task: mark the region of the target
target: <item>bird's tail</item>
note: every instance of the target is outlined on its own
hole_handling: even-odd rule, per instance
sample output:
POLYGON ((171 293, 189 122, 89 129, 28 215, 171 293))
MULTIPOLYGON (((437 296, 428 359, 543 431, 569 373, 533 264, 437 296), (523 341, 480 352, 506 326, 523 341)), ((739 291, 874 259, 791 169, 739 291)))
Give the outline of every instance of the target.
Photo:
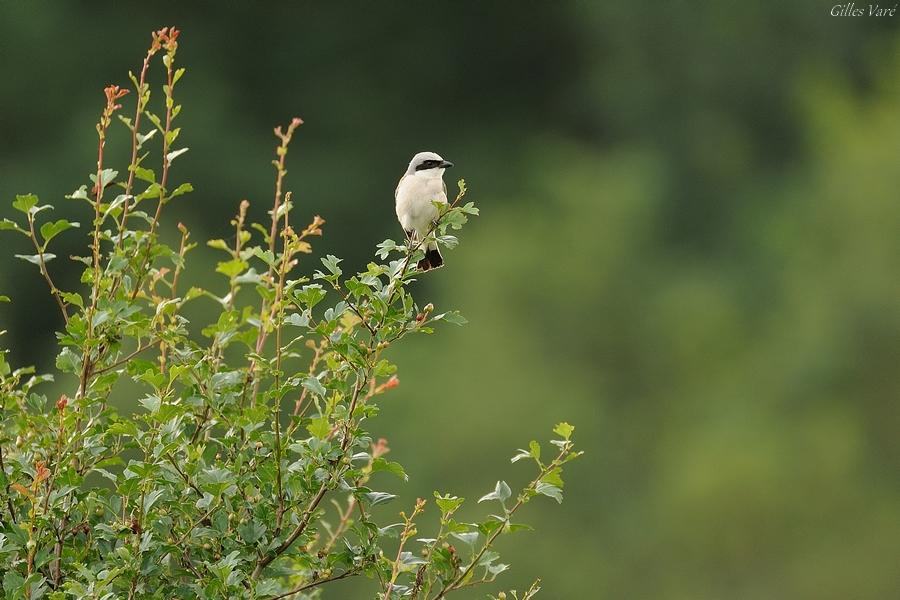
POLYGON ((419 261, 417 265, 419 270, 426 271, 443 266, 444 262, 441 253, 436 245, 432 248, 430 247, 426 249, 425 257, 419 261))

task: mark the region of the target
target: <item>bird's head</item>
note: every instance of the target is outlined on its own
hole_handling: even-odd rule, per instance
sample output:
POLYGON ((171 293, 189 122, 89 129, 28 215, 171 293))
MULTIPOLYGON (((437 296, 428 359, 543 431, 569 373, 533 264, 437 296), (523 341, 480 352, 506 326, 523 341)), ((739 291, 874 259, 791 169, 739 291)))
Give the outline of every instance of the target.
POLYGON ((418 152, 412 159, 409 164, 407 174, 419 177, 436 178, 442 177, 445 169, 453 166, 452 162, 444 160, 441 156, 433 152, 418 152))

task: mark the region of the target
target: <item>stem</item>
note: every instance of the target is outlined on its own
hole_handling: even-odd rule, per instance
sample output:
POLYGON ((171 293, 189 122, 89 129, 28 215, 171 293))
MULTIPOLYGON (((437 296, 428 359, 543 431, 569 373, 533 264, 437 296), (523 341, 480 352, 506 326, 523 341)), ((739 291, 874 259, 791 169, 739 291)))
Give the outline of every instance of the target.
POLYGON ((315 580, 306 584, 304 584, 290 591, 277 596, 272 597, 270 600, 280 600, 291 596, 312 588, 331 582, 339 580, 355 575, 359 573, 359 568, 355 568, 338 575, 315 580))
MULTIPOLYGON (((279 277, 276 292, 275 305, 278 309, 278 314, 276 322, 276 361, 274 379, 273 420, 275 436, 276 471, 276 480, 278 503, 278 508, 276 512, 276 536, 280 533, 284 509, 284 498, 281 465, 282 454, 281 449, 280 413, 281 402, 280 381, 282 358, 282 324, 284 312, 284 303, 283 298, 287 266, 291 258, 291 249, 288 235, 289 219, 289 211, 285 209, 282 233, 284 238, 281 261, 279 267, 279 277)), ((291 192, 287 192, 286 202, 290 201, 291 192)))
POLYGON ((17 523, 17 519, 11 499, 9 481, 6 475, 2 444, 0 444, 0 472, 2 472, 6 480, 5 493, 6 491, 7 505, 13 523, 17 523))
POLYGON ((161 340, 157 338, 147 344, 141 345, 135 350, 126 356, 107 366, 93 371, 93 375, 99 375, 114 369, 126 363, 139 354, 159 343, 161 340))
MULTIPOLYGON (((329 488, 329 484, 334 480, 339 478, 342 469, 337 469, 330 479, 321 484, 316 494, 304 511, 298 524, 284 542, 270 554, 259 559, 256 566, 250 578, 255 579, 261 574, 262 570, 289 548, 306 529, 313 513, 320 503, 329 488)), ((341 445, 341 456, 345 454, 351 443, 352 438, 349 433, 352 422, 352 417, 358 401, 360 392, 365 385, 370 373, 371 367, 362 380, 357 381, 348 411, 348 420, 347 431, 341 445)))
POLYGON ((124 193, 125 197, 119 227, 119 236, 116 244, 118 249, 122 247, 129 207, 129 199, 132 192, 136 168, 138 163, 138 147, 137 136, 139 132, 140 120, 145 106, 144 97, 144 91, 146 75, 151 57, 155 54, 156 51, 152 45, 143 61, 139 79, 138 87, 136 91, 137 97, 137 103, 132 130, 132 152, 128 177, 124 193))
MULTIPOLYGON (((430 228, 422 238, 413 245, 411 237, 408 241, 406 257, 402 266, 400 272, 395 281, 391 284, 389 297, 386 304, 389 307, 394 300, 398 288, 394 283, 398 283, 402 286, 403 279, 405 278, 413 255, 428 239, 438 227, 440 221, 440 217, 432 223, 430 228)), ((465 191, 461 190, 447 208, 448 211, 456 206, 465 195, 465 191)), ((379 329, 383 326, 387 315, 387 311, 384 312, 377 328, 379 329)))
POLYGON ((405 525, 400 537, 400 541, 395 559, 392 566, 392 571, 391 578, 387 585, 383 600, 389 600, 391 592, 400 572, 400 560, 405 543, 415 534, 414 520, 419 513, 424 509, 425 501, 418 498, 413 513, 408 519, 405 514, 401 513, 405 520, 405 525))
POLYGON ((153 248, 153 239, 161 214, 162 207, 165 203, 166 188, 168 180, 169 169, 171 162, 168 157, 170 145, 169 134, 171 129, 172 115, 174 104, 173 94, 174 80, 173 64, 175 54, 173 50, 166 55, 170 58, 165 63, 167 72, 166 103, 166 116, 163 134, 162 171, 159 197, 155 214, 151 223, 148 235, 148 246, 140 267, 137 273, 138 279, 132 292, 131 301, 135 298, 140 291, 153 248))
POLYGON ((33 215, 29 212, 27 217, 31 239, 36 249, 39 261, 39 268, 41 273, 48 285, 52 294, 58 305, 66 324, 68 324, 68 314, 62 299, 60 292, 53 282, 46 267, 43 250, 37 239, 34 224, 34 220, 33 215))
MULTIPOLYGON (((322 355, 324 343, 321 345, 316 345, 314 349, 314 355, 310 365, 309 372, 308 370, 309 375, 313 375, 314 372, 322 355)), ((293 416, 302 416, 301 409, 308 392, 308 388, 303 388, 303 389, 295 404, 293 416)))
MULTIPOLYGON (((179 223, 179 228, 182 234, 178 255, 179 259, 174 272, 170 292, 170 300, 176 299, 178 281, 184 262, 185 256, 187 249, 187 241, 189 237, 189 233, 186 227, 179 223)), ((162 372, 166 372, 167 354, 167 344, 161 342, 159 360, 162 372)), ((162 319, 167 318, 163 315, 162 319)))
POLYGON ((166 457, 175 469, 184 480, 186 484, 194 490, 198 495, 201 499, 203 497, 203 493, 189 478, 178 465, 171 454, 167 454, 166 457))
POLYGON ((462 573, 449 584, 444 587, 433 600, 439 600, 443 598, 450 592, 461 587, 462 583, 475 567, 496 539, 509 524, 512 516, 531 496, 541 479, 549 472, 562 464, 561 460, 568 455, 571 449, 571 443, 567 443, 560 451, 557 457, 548 465, 542 469, 537 477, 519 494, 516 504, 510 509, 506 511, 505 519, 501 526, 487 539, 482 547, 462 573))
POLYGON ((356 306, 350 298, 349 294, 343 291, 336 282, 332 281, 331 283, 334 290, 338 292, 344 300, 357 316, 370 333, 373 339, 374 339, 376 332, 363 315, 360 308, 356 306))
MULTIPOLYGON (((346 511, 341 507, 339 503, 334 502, 340 516, 340 520, 338 525, 330 535, 328 540, 321 551, 326 554, 330 553, 337 541, 344 533, 350 525, 350 521, 354 508, 359 508, 361 517, 364 522, 367 518, 363 505, 358 503, 354 495, 350 493, 347 503, 346 511)), ((376 458, 384 455, 388 450, 386 444, 381 443, 385 441, 380 439, 379 444, 373 444, 368 464, 363 470, 363 474, 354 482, 353 487, 356 488, 366 484, 371 477, 373 465, 376 458)))
MULTIPOLYGON (((281 141, 275 152, 278 158, 275 162, 276 174, 275 188, 273 206, 271 213, 271 222, 269 238, 269 250, 274 256, 278 225, 278 212, 281 206, 283 180, 287 172, 285 168, 285 161, 291 139, 296 127, 303 123, 302 119, 295 117, 288 126, 286 134, 282 132, 281 125, 275 128, 274 133, 281 141)), ((256 343, 256 353, 260 355, 267 337, 265 314, 269 312, 267 302, 263 299, 260 306, 260 325, 256 343)), ((253 380, 253 388, 251 398, 251 406, 255 405, 260 383, 256 375, 258 365, 256 360, 252 360, 249 365, 247 383, 253 380)), ((275 276, 274 265, 269 265, 268 278, 270 280, 275 276)))

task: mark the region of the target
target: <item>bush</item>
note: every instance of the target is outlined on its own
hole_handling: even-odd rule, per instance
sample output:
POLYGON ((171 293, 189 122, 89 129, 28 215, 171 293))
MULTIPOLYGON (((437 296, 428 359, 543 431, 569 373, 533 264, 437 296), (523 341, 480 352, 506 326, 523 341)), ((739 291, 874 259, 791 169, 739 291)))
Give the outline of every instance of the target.
MULTIPOLYGON (((224 295, 182 284, 187 255, 195 246, 186 227, 179 225, 180 244, 170 248, 159 235, 163 208, 193 190, 189 183, 174 184, 171 166, 188 148, 178 148, 176 87, 185 70, 175 66, 179 31, 168 27, 155 33, 138 75, 132 75, 134 116, 121 116, 127 90, 110 85, 98 125, 98 161, 90 183, 67 197, 89 206, 90 254, 72 258, 83 265, 82 292, 58 289, 49 269, 51 240, 79 223, 43 218, 49 208, 32 194, 18 196, 12 206, 23 215, 0 225, 29 239, 35 254, 16 256, 37 265, 64 319, 55 367, 73 381, 74 392, 52 402, 36 390, 54 378, 29 368, 12 369, 0 353, 3 423, 0 433, 0 488, 2 519, 0 550, 3 589, 7 598, 288 598, 315 598, 327 583, 362 575, 372 580, 376 598, 438 599, 463 588, 492 581, 506 568, 493 548, 497 537, 526 527, 511 520, 520 507, 539 494, 562 501, 562 465, 581 454, 573 449, 571 425, 557 424, 549 458, 535 440, 512 459, 534 461, 535 478, 516 495, 503 480, 479 501, 494 503, 495 512, 472 524, 454 519, 464 499, 435 492, 438 524, 432 538, 418 538, 416 520, 427 508, 420 498, 398 523, 376 524, 372 509, 396 497, 370 487, 382 472, 406 480, 403 466, 386 458, 387 444, 362 428, 378 411, 379 398, 399 384, 395 366, 384 357, 386 350, 409 334, 432 333, 435 326, 466 322, 457 312, 436 312, 432 304, 420 307, 410 293, 422 244, 383 241, 365 271, 345 276, 338 258, 328 255, 309 277, 296 269, 325 222, 317 215, 303 229, 292 225, 291 191, 282 192, 288 147, 301 119, 276 129, 275 188, 270 224, 247 223, 248 202, 242 202, 232 223, 235 236, 206 243, 225 254, 214 270, 228 281, 224 295), (128 128, 132 153, 124 177, 107 166, 103 150, 115 116, 128 128), (144 390, 131 415, 119 414, 110 401, 122 380, 132 380, 144 390), (182 310, 191 302, 208 302, 219 314, 196 335, 182 310), (160 116, 150 110, 149 70, 159 56, 165 70, 160 116), (161 146, 159 174, 151 168, 151 145, 161 146)), ((448 249, 458 244, 453 234, 478 212, 459 181, 459 194, 441 213, 430 235, 448 249)), ((537 582, 527 591, 497 597, 531 598, 538 590, 537 582)))

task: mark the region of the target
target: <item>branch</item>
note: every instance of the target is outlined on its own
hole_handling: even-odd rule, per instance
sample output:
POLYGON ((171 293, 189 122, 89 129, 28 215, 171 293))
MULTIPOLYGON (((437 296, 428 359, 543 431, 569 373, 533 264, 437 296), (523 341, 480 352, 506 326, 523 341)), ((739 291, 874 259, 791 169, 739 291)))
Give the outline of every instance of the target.
POLYGON ((338 575, 315 580, 306 584, 304 584, 288 592, 273 597, 268 600, 280 600, 291 596, 312 588, 331 582, 343 579, 357 574, 360 572, 360 568, 355 568, 338 575))
MULTIPOLYGON (((304 511, 298 524, 281 545, 268 555, 259 559, 255 568, 251 575, 251 579, 255 579, 262 573, 263 569, 288 549, 305 530, 308 526, 312 515, 324 497, 329 488, 329 484, 340 471, 340 467, 332 477, 321 484, 316 494, 304 511)), ((367 371, 365 378, 357 382, 348 410, 347 430, 341 445, 341 455, 345 454, 350 445, 352 437, 348 434, 352 423, 352 416, 357 404, 360 392, 369 376, 367 371)))
POLYGON ((132 124, 132 154, 129 169, 129 174, 124 193, 125 197, 119 228, 119 235, 116 246, 121 250, 129 207, 129 198, 132 192, 136 168, 138 164, 138 151, 139 145, 137 141, 141 116, 146 105, 144 99, 145 80, 150 60, 158 49, 158 44, 154 43, 148 50, 143 62, 136 91, 137 97, 137 103, 134 120, 132 124))
POLYGON ((103 368, 94 370, 91 374, 98 375, 110 371, 126 363, 139 354, 159 343, 161 340, 157 338, 151 342, 140 346, 135 350, 121 359, 103 368))
POLYGON ((37 239, 34 224, 33 214, 29 211, 27 217, 31 239, 37 252, 39 263, 39 268, 41 273, 48 285, 52 294, 58 305, 66 324, 68 324, 68 314, 58 289, 52 280, 46 267, 43 250, 37 239))
POLYGON ((162 207, 165 203, 166 189, 171 161, 168 156, 170 145, 169 137, 173 117, 174 101, 173 93, 174 85, 174 71, 173 67, 177 44, 174 39, 177 38, 177 30, 172 29, 175 33, 170 45, 167 45, 167 56, 168 60, 164 60, 167 73, 167 84, 165 88, 166 104, 166 113, 165 126, 163 132, 163 157, 159 196, 155 214, 151 222, 148 237, 148 246, 140 267, 137 273, 138 278, 131 295, 133 301, 142 287, 143 279, 146 274, 153 246, 153 237, 160 219, 162 207))
POLYGON ((463 587, 462 583, 477 565, 482 557, 492 545, 495 540, 509 524, 512 516, 530 497, 540 481, 546 474, 562 464, 562 460, 571 452, 571 443, 566 443, 561 449, 557 457, 548 465, 542 468, 538 476, 519 494, 516 504, 506 512, 505 519, 501 525, 485 542, 481 549, 473 558, 470 564, 465 568, 461 574, 443 588, 432 600, 441 600, 450 592, 463 587))
MULTIPOLYGON (((415 252, 423 245, 439 226, 440 220, 450 210, 454 208, 465 195, 465 188, 463 187, 452 202, 448 206, 447 210, 434 221, 424 236, 412 246, 412 239, 408 239, 406 256, 400 272, 395 281, 391 285, 390 293, 388 297, 387 305, 389 308, 393 301, 398 288, 393 284, 398 281, 401 285, 409 268, 411 259, 415 252)), ((386 310, 378 326, 379 330, 384 323, 388 312, 386 310)))

